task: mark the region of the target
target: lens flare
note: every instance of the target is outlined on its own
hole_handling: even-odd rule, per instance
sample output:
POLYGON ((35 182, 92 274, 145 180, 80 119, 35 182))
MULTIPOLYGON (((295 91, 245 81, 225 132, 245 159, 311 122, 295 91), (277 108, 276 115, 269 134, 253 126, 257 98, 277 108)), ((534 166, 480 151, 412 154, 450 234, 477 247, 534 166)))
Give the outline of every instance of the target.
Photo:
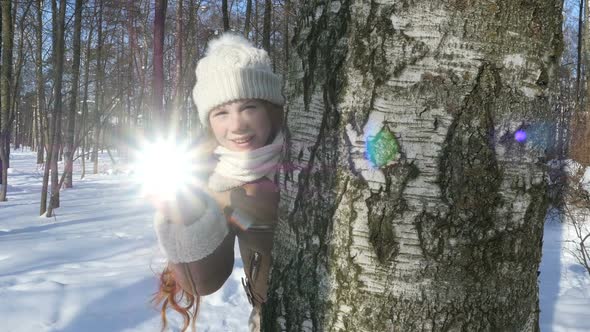
POLYGON ((521 143, 525 141, 527 137, 527 135, 525 131, 521 129, 519 130, 517 130, 514 135, 515 140, 521 143))
POLYGON ((162 140, 151 143, 147 143, 138 152, 134 168, 136 172, 137 181, 141 184, 144 195, 157 198, 163 200, 171 200, 175 199, 177 194, 187 190, 196 183, 195 168, 195 163, 193 159, 193 155, 188 146, 176 143, 174 140, 162 140))

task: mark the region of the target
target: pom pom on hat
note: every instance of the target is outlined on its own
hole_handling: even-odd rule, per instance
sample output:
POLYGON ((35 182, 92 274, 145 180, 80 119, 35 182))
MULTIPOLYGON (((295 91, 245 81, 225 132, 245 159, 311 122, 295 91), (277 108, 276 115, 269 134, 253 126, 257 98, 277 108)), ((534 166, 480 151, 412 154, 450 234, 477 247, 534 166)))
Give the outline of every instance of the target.
POLYGON ((198 63, 195 71, 197 80, 193 92, 193 98, 196 105, 200 120, 204 127, 209 127, 208 116, 212 109, 225 103, 241 99, 262 99, 278 105, 284 105, 284 100, 281 90, 281 78, 272 72, 270 60, 266 51, 255 47, 243 36, 226 32, 220 37, 209 42, 205 56, 198 63))

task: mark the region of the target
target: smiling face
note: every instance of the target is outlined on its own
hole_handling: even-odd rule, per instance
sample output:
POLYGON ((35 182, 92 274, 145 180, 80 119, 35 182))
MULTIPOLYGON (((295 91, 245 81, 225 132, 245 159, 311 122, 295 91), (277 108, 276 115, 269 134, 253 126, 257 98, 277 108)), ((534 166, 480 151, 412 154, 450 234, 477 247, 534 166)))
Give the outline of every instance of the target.
POLYGON ((239 100, 224 104, 212 110, 209 114, 209 121, 211 129, 218 143, 222 146, 233 151, 250 151, 265 146, 271 134, 271 121, 269 115, 269 110, 266 103, 256 99, 247 99, 245 100, 239 100))

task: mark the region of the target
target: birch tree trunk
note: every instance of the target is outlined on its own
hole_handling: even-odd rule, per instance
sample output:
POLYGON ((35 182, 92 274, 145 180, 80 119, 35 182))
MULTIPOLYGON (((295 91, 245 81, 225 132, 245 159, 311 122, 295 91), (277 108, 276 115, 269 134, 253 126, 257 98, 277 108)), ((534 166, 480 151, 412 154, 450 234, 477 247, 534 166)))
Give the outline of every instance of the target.
POLYGON ((420 1, 341 1, 300 3, 290 51, 286 91, 288 104, 286 167, 280 178, 282 184, 279 225, 275 239, 269 301, 263 309, 263 331, 538 331, 538 288, 537 279, 547 195, 543 160, 552 148, 552 131, 545 120, 551 114, 547 99, 548 85, 562 48, 561 21, 562 0, 548 0, 486 2, 455 0, 424 0, 420 1))

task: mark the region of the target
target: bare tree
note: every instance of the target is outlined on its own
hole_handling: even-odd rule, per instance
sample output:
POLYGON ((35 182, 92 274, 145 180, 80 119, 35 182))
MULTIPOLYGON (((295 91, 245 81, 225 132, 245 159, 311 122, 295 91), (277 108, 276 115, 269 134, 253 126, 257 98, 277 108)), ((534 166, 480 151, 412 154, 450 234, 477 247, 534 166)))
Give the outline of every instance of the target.
POLYGON ((56 0, 52 0, 53 32, 53 56, 54 73, 53 102, 53 109, 51 113, 51 122, 49 135, 51 135, 50 144, 50 153, 47 154, 50 161, 51 173, 51 188, 50 203, 46 213, 47 217, 53 217, 53 209, 60 207, 59 196, 59 178, 58 161, 61 142, 61 119, 63 103, 62 92, 65 39, 64 41, 65 26, 66 0, 60 0, 58 9, 56 0))
POLYGON ((81 54, 81 33, 83 2, 82 0, 76 0, 75 7, 74 33, 73 42, 72 85, 72 93, 69 101, 67 127, 66 131, 64 153, 66 178, 65 179, 65 188, 71 188, 73 184, 72 181, 73 161, 75 132, 75 124, 76 114, 78 109, 77 105, 77 101, 79 86, 80 60, 81 54))
MULTIPOLYGON (((49 123, 45 116, 45 85, 43 69, 43 1, 37 1, 36 24, 36 48, 37 52, 36 61, 36 77, 37 99, 37 110, 39 118, 40 139, 42 145, 40 149, 46 152, 46 156, 44 166, 44 171, 41 194, 40 207, 40 215, 46 214, 47 208, 47 197, 49 182, 50 169, 51 153, 50 155, 51 145, 49 123)), ((43 156, 39 156, 39 152, 37 158, 37 162, 43 162, 43 156)))

